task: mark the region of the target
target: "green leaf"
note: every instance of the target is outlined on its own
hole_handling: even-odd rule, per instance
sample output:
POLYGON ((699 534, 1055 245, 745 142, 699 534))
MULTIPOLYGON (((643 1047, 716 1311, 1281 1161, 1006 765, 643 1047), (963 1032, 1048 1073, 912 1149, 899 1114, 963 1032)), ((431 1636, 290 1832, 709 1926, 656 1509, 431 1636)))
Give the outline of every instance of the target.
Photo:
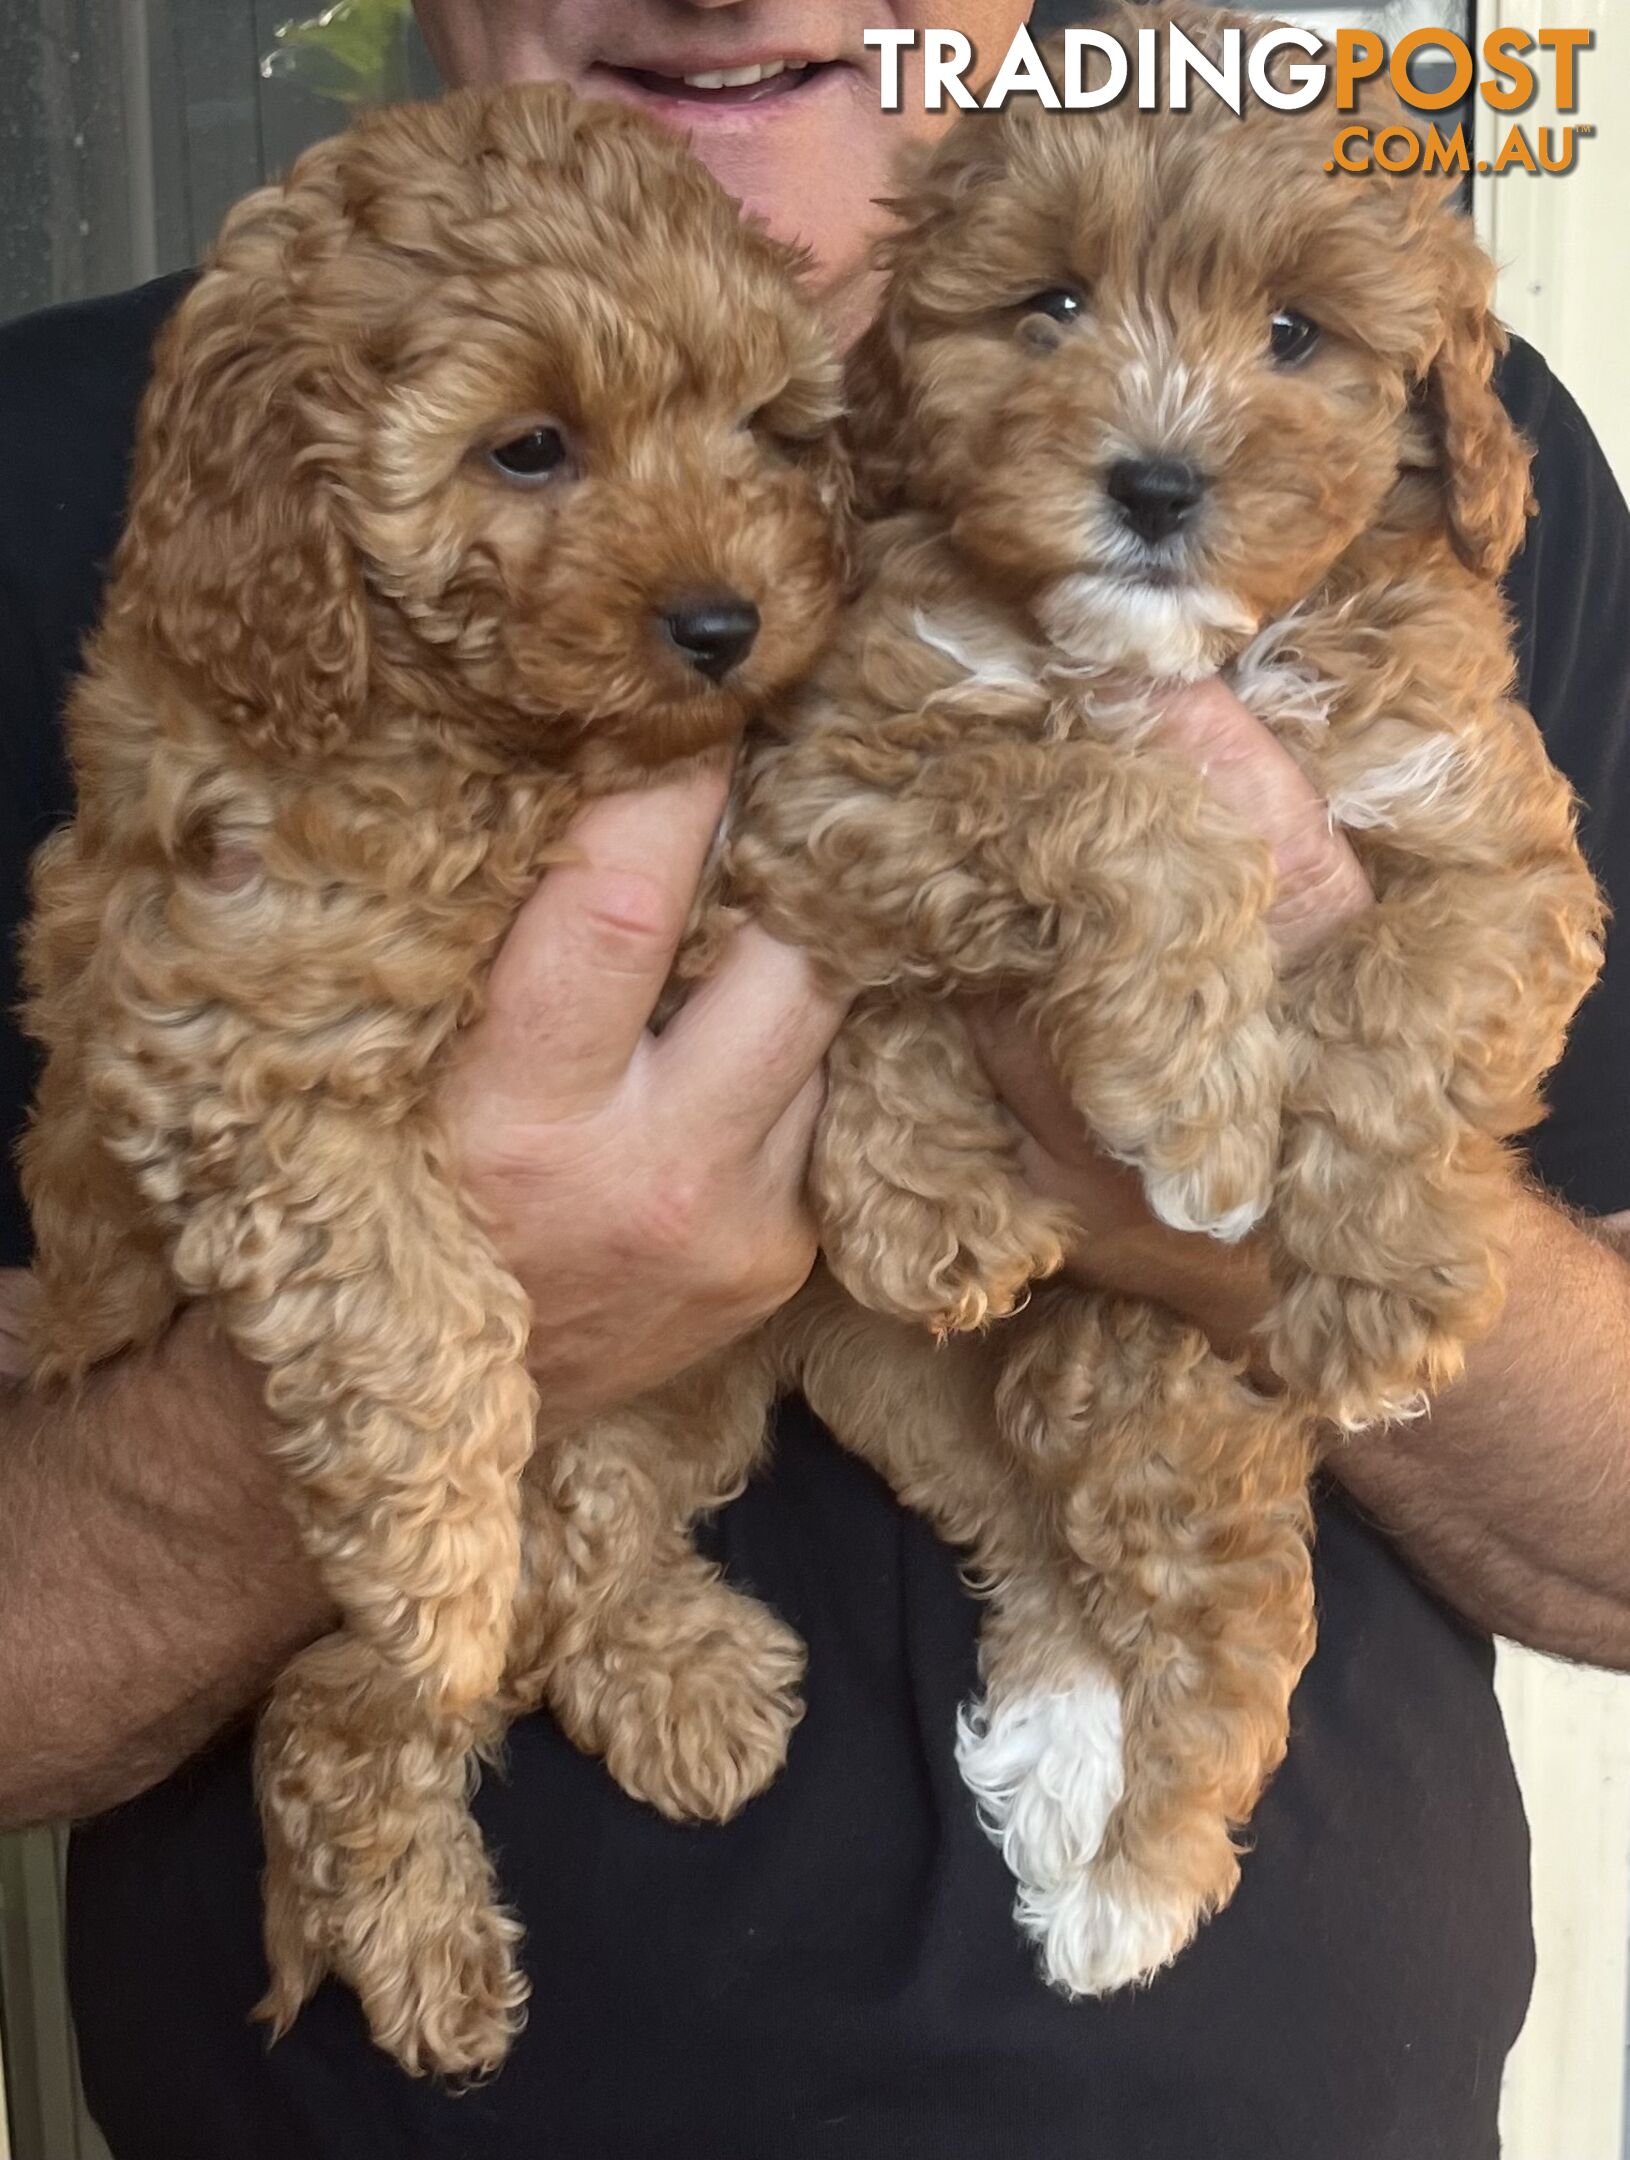
POLYGON ((265 80, 296 85, 308 93, 348 105, 388 102, 411 95, 403 36, 410 13, 410 0, 335 0, 318 15, 282 23, 275 32, 273 49, 261 59, 261 74, 265 80))

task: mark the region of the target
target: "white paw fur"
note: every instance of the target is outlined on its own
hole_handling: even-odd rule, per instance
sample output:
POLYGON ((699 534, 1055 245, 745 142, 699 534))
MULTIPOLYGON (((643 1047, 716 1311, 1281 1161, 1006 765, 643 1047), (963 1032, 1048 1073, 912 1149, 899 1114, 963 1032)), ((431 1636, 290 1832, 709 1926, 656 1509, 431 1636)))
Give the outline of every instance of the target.
POLYGON ((1213 1214, 1206 1212, 1200 1198, 1201 1177, 1194 1172, 1146 1177, 1145 1194, 1151 1210, 1161 1222, 1176 1230, 1207 1235, 1224 1244, 1236 1243, 1257 1226, 1266 1212, 1267 1198, 1241 1203, 1232 1209, 1213 1214))
POLYGON ((1106 1675, 1092 1671, 1066 1689, 967 1706, 958 1718, 957 1755, 962 1777, 976 1799, 981 1821, 1018 1882, 1014 1918, 1024 1934, 1039 1946, 1045 1977, 1071 1995, 1097 1995, 1147 1978, 1170 1960, 1192 1935, 1198 1915, 1188 1901, 1150 1896, 1151 1885, 1134 1888, 1123 1869, 1098 1861, 1105 1831, 1125 1788, 1120 1691, 1106 1675))

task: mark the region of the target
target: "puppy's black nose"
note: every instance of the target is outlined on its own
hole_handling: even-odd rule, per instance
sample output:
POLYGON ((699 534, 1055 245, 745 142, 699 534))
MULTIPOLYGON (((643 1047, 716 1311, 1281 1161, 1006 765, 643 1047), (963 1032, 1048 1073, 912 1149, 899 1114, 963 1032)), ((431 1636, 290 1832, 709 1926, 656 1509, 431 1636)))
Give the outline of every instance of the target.
POLYGON ((735 592, 714 592, 686 599, 662 615, 663 624, 673 644, 695 669, 718 682, 743 660, 756 639, 762 621, 757 607, 735 592))
POLYGON ((1158 459, 1126 459, 1116 464, 1108 474, 1106 485, 1109 495, 1120 507, 1125 521, 1143 539, 1153 544, 1165 540, 1181 529, 1203 499, 1208 487, 1204 476, 1188 463, 1158 459))

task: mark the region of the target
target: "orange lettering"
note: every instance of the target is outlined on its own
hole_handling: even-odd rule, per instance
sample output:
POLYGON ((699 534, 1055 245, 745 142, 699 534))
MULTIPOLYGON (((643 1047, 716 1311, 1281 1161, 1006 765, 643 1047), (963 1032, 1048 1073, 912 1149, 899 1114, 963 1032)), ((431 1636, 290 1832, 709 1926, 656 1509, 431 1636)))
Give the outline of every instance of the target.
POLYGON ((1578 110, 1577 79, 1577 55, 1580 50, 1592 47, 1594 43, 1594 32, 1589 30, 1541 29, 1538 41, 1542 48, 1556 53, 1556 84, 1555 101, 1558 111, 1565 113, 1578 110))

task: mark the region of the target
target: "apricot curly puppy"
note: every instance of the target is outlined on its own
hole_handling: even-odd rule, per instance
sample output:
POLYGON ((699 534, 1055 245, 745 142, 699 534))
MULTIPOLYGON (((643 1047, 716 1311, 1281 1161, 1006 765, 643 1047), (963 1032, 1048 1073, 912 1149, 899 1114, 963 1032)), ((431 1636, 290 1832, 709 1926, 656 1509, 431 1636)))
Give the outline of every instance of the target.
MULTIPOLYGON (((1399 1413, 1449 1379, 1498 1306, 1497 1227, 1513 1167, 1502 1144, 1539 1114, 1537 1087, 1599 962, 1600 903, 1575 844, 1573 803, 1514 694, 1501 576, 1524 532, 1528 460, 1495 395, 1491 268, 1438 182, 1325 174, 1329 119, 1198 99, 1188 113, 1042 111, 1032 99, 957 123, 899 208, 882 311, 850 370, 859 477, 880 517, 865 543, 869 583, 815 685, 774 716, 744 778, 728 865, 741 898, 860 998, 834 1054, 812 1185, 831 1273, 764 1342, 610 1423, 593 1447, 620 1453, 630 1505, 674 1510, 647 1538, 649 1581, 614 1602, 650 1614, 700 1567, 681 1535, 697 1472, 664 1481, 664 1466, 716 1433, 715 1486, 748 1474, 768 1385, 797 1380, 828 1424, 963 1548, 989 1596, 983 1699, 958 1737, 963 1772, 1019 1881, 1018 1915, 1056 1983, 1094 1993, 1149 1976, 1233 1893, 1237 1834, 1285 1749, 1290 1695, 1313 1644, 1307 1487, 1317 1413, 1351 1427, 1399 1413), (1148 1307, 1041 1286, 1020 1315, 977 1337, 1059 1264, 1070 1225, 1024 1185, 1018 1128, 981 1073, 953 999, 994 989, 1018 996, 1102 1147, 1136 1169, 1166 1222, 1232 1239, 1265 1216, 1282 1291, 1263 1344, 1287 1391, 1269 1400, 1191 1329, 1148 1307), (1314 778, 1366 865, 1376 904, 1305 959, 1279 967, 1264 923, 1272 882, 1265 852, 1149 732, 1170 681, 1220 671, 1314 778)), ((700 1787, 737 1791, 743 1745, 665 1738, 700 1787)), ((638 1629, 623 1637, 602 1703, 637 1700, 638 1629)), ((1203 43, 1245 17, 1162 9, 1203 43)))
POLYGON ((536 85, 373 114, 231 213, 208 267, 162 337, 142 421, 129 522, 69 726, 79 814, 38 858, 28 1021, 49 1055, 25 1160, 44 1296, 34 1367, 49 1385, 163 1329, 179 1300, 209 1300, 231 1340, 260 1367, 298 1522, 344 1623, 282 1676, 260 1729, 259 1786, 267 1839, 268 2019, 283 2029, 327 1969, 358 1990, 377 2041, 409 2069, 471 2074, 497 2065, 518 2022, 526 1984, 466 1798, 508 1658, 537 1398, 526 1368, 527 1304, 456 1193, 430 1101, 452 1034, 478 1011, 494 950, 583 799, 717 747, 812 663, 835 617, 836 365, 784 250, 759 233, 684 150, 633 116, 536 85))

